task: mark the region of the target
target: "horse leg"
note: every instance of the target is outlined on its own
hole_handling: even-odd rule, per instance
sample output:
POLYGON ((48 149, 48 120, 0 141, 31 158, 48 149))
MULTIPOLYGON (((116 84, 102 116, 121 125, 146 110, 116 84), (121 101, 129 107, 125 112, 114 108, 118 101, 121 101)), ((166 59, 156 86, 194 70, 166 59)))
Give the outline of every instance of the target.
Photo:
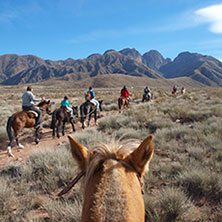
POLYGON ((95 110, 94 115, 95 124, 97 127, 97 110, 95 110))
POLYGON ((62 134, 64 137, 65 133, 65 121, 63 121, 62 130, 62 134))
POLYGON ((51 128, 53 129, 53 133, 52 134, 53 138, 55 138, 55 125, 51 128))
POLYGON ((13 142, 15 137, 13 136, 11 136, 10 139, 10 141, 8 145, 7 150, 8 156, 13 157, 14 157, 14 156, 11 151, 12 145, 13 142))
POLYGON ((70 122, 72 126, 73 132, 77 131, 75 129, 75 128, 73 119, 71 119, 70 122))
POLYGON ((37 128, 35 132, 35 143, 38 144, 40 139, 40 128, 37 128))
POLYGON ((91 114, 90 114, 88 118, 88 128, 90 126, 91 114))
POLYGON ((16 142, 18 147, 22 149, 25 147, 20 143, 19 144, 18 137, 17 135, 16 137, 16 142))
POLYGON ((83 117, 81 117, 82 129, 86 128, 85 127, 84 120, 86 119, 83 117))
POLYGON ((59 131, 59 129, 61 125, 61 120, 59 120, 57 126, 57 138, 60 138, 59 131))

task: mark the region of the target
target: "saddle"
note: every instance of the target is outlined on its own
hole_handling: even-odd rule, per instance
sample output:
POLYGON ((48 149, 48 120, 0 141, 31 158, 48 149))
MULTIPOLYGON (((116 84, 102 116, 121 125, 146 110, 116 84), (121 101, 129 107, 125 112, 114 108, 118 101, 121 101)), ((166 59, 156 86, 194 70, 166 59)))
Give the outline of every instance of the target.
POLYGON ((70 112, 66 106, 61 106, 60 108, 64 110, 68 115, 70 118, 70 112))
POLYGON ((37 118, 38 117, 38 113, 32 110, 27 110, 29 111, 25 111, 28 115, 30 118, 37 118))

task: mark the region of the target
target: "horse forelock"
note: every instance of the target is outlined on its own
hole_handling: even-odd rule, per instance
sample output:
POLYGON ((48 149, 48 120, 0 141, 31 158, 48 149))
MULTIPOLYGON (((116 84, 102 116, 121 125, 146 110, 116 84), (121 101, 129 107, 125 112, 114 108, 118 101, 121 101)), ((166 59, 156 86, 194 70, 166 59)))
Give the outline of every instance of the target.
POLYGON ((134 140, 129 140, 124 142, 116 141, 113 140, 110 144, 100 143, 97 145, 92 147, 90 150, 91 155, 89 155, 89 160, 88 165, 86 171, 85 184, 91 178, 100 165, 106 161, 106 160, 111 159, 119 161, 123 160, 127 155, 133 151, 138 144, 138 141, 134 140))

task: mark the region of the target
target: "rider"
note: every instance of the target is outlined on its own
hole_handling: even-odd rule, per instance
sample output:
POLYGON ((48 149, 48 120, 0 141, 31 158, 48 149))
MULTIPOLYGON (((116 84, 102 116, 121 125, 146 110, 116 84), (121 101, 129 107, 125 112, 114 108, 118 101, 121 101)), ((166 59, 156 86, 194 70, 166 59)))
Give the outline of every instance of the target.
POLYGON ((152 96, 150 88, 146 86, 144 89, 144 93, 146 97, 147 95, 149 99, 152 99, 152 96))
POLYGON ((129 92, 125 85, 124 85, 122 89, 121 90, 121 97, 124 98, 126 98, 129 102, 129 96, 130 98, 129 92))
POLYGON ((148 94, 151 93, 151 92, 150 88, 146 86, 144 89, 144 94, 148 94))
POLYGON ((61 102, 61 106, 64 107, 69 110, 70 114, 70 118, 73 118, 73 111, 68 100, 68 98, 66 95, 63 100, 61 102))
POLYGON ((37 128, 41 128, 42 114, 41 110, 36 107, 35 108, 34 102, 39 102, 37 101, 45 100, 44 96, 43 98, 35 98, 32 92, 33 90, 33 89, 30 85, 29 87, 28 85, 27 90, 22 96, 22 107, 23 111, 33 110, 34 111, 38 114, 35 125, 36 130, 37 128))
POLYGON ((85 99, 91 102, 96 105, 96 108, 99 109, 99 103, 95 98, 95 93, 92 88, 92 86, 90 86, 88 91, 87 92, 85 96, 85 99))
POLYGON ((175 84, 173 87, 173 92, 175 92, 176 94, 177 90, 177 86, 175 84))

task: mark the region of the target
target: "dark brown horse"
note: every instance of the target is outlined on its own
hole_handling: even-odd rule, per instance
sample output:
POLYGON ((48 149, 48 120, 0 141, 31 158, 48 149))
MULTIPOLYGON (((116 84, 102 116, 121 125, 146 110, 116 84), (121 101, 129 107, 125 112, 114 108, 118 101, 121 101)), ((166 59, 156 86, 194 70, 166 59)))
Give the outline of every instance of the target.
MULTIPOLYGON (((11 152, 12 143, 16 138, 16 142, 17 144, 20 148, 24 148, 24 146, 23 145, 19 143, 18 138, 20 132, 21 134, 22 129, 25 128, 32 128, 35 126, 36 118, 36 113, 35 113, 32 111, 23 111, 15 113, 11 116, 10 116, 7 122, 7 126, 6 128, 9 139, 10 141, 7 150, 9 156, 13 156, 13 154, 11 152), (12 130, 12 128, 14 132, 14 136, 12 130)), ((37 105, 42 112, 42 121, 44 118, 45 113, 48 113, 50 116, 51 114, 51 106, 50 101, 51 100, 47 101, 44 100, 37 105)), ((38 127, 35 132, 35 141, 37 145, 39 142, 40 130, 38 127)))
MULTIPOLYGON (((59 130, 62 124, 62 134, 64 137, 65 133, 65 124, 66 122, 70 122, 72 126, 73 132, 75 131, 74 120, 73 118, 70 118, 70 112, 67 112, 67 111, 66 107, 61 107, 54 110, 52 116, 51 127, 53 131, 53 133, 52 135, 54 139, 55 135, 55 130, 56 128, 56 133, 58 138, 60 138, 59 130)), ((72 106, 73 114, 74 117, 77 118, 78 118, 78 106, 72 106)))
POLYGON ((82 123, 82 127, 84 130, 85 126, 84 122, 88 116, 88 126, 89 126, 92 114, 93 115, 94 115, 95 124, 98 124, 96 123, 97 119, 97 113, 100 111, 102 111, 102 104, 103 100, 101 100, 97 102, 99 102, 99 110, 97 110, 96 105, 92 103, 89 101, 87 101, 80 105, 80 122, 82 123))
POLYGON ((119 112, 120 114, 121 110, 125 109, 123 108, 128 108, 129 104, 129 100, 127 98, 123 97, 119 97, 118 100, 118 104, 119 112))

